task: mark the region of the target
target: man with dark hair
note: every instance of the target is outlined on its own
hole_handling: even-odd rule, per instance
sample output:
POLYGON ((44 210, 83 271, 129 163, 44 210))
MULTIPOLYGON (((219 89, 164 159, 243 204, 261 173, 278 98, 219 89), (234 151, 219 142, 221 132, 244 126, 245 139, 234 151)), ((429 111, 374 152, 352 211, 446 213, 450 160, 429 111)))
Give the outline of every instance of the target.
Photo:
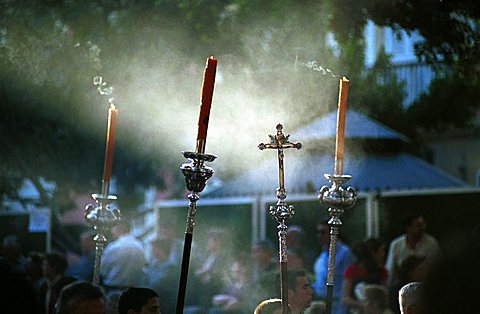
MULTIPOLYGON (((312 301, 313 296, 313 292, 306 274, 305 270, 291 270, 287 272, 287 278, 288 300, 290 311, 291 314, 299 314, 304 313, 305 309, 309 307, 312 301)), ((281 286, 280 283, 280 276, 277 276, 277 282, 276 284, 279 290, 281 286)), ((281 291, 278 291, 279 296, 281 291)))
POLYGON ((97 286, 85 281, 78 281, 65 286, 61 291, 56 307, 56 314, 104 314, 105 310, 105 298, 102 290, 97 286))
POLYGON ((166 313, 175 313, 176 300, 178 288, 178 279, 180 272, 179 263, 172 262, 169 257, 173 243, 169 240, 164 238, 156 238, 150 242, 152 255, 148 264, 144 271, 146 280, 145 282, 145 286, 154 290, 158 294, 162 296, 161 305, 161 310, 166 313))
POLYGON ((40 300, 41 304, 40 307, 44 309, 44 313, 49 314, 54 312, 54 306, 63 287, 77 280, 77 278, 69 276, 64 276, 64 273, 68 266, 67 258, 62 253, 56 252, 51 252, 45 256, 43 263, 43 273, 47 280, 39 289, 40 300))
POLYGON ((274 259, 275 253, 275 249, 272 241, 268 239, 264 239, 255 243, 252 247, 251 253, 252 259, 254 263, 254 267, 256 272, 255 276, 257 280, 266 274, 277 271, 277 265, 274 259))
POLYGON ((9 262, 11 266, 11 270, 15 273, 25 273, 26 260, 25 256, 23 256, 22 252, 22 248, 19 240, 16 235, 8 235, 3 238, 3 252, 5 256, 9 262))
POLYGON ((260 301, 271 297, 276 294, 276 288, 274 285, 276 277, 278 273, 277 264, 274 259, 275 255, 274 243, 269 239, 265 239, 259 241, 252 245, 251 250, 251 256, 253 263, 253 272, 252 291, 250 300, 246 301, 250 306, 256 306, 260 301))
POLYGON ((438 253, 439 247, 437 240, 426 232, 426 224, 423 217, 420 215, 412 214, 404 217, 403 222, 405 233, 394 239, 390 244, 388 252, 387 259, 385 266, 389 275, 389 285, 393 285, 398 278, 398 272, 401 264, 407 257, 411 255, 431 257, 438 253))
POLYGON ((130 287, 121 294, 118 300, 118 314, 147 314, 151 313, 160 314, 159 298, 157 293, 153 290, 148 288, 134 287, 130 287))

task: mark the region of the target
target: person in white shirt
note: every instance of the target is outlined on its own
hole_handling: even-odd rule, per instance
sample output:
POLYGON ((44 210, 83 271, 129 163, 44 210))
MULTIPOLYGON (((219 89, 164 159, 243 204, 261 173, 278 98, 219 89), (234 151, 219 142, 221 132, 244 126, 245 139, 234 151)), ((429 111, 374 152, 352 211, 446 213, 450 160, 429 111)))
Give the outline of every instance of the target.
POLYGON ((389 280, 388 279, 389 285, 394 284, 398 278, 398 271, 402 262, 408 257, 412 255, 421 256, 425 256, 429 259, 439 252, 439 246, 437 240, 426 232, 426 224, 423 217, 420 215, 409 215, 404 218, 404 224, 405 234, 402 235, 394 239, 390 244, 385 266, 388 272, 389 280))
POLYGON ((141 286, 144 282, 143 269, 145 265, 145 260, 143 243, 135 238, 130 231, 129 223, 121 223, 112 228, 112 235, 117 239, 107 245, 102 255, 101 262, 101 275, 103 280, 103 284, 107 291, 112 289, 123 290, 128 287, 133 286, 141 286))

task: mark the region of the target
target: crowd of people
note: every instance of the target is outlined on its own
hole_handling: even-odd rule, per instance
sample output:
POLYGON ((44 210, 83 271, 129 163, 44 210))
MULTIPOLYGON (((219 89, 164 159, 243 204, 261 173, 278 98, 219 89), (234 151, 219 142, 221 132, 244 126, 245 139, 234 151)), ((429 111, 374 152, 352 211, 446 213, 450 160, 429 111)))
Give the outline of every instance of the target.
MULTIPOLYGON (((112 240, 102 253, 99 286, 92 284, 95 256, 94 235, 90 230, 81 234, 79 240, 82 250, 80 258, 70 266, 64 253, 56 252, 41 253, 31 252, 25 255, 17 238, 12 235, 4 238, 0 260, 1 304, 2 313, 38 313, 42 314, 65 313, 175 313, 183 243, 173 226, 166 224, 161 226, 159 233, 147 246, 133 235, 127 223, 112 227, 112 240)), ((378 238, 371 238, 348 244, 338 240, 336 248, 332 310, 333 314, 378 314, 415 313, 416 301, 432 261, 441 251, 436 239, 425 232, 425 221, 421 215, 408 215, 404 222, 404 233, 388 243, 378 238)), ((212 228, 208 232, 204 245, 196 244, 190 267, 184 313, 199 314, 281 313, 279 270, 276 241, 266 239, 256 242, 249 248, 230 254, 226 248, 229 244, 228 233, 222 228, 212 228)), ((321 313, 325 310, 327 289, 328 258, 330 239, 328 221, 319 221, 316 226, 319 253, 312 249, 300 226, 290 226, 287 235, 288 261, 288 297, 290 314, 321 313)))

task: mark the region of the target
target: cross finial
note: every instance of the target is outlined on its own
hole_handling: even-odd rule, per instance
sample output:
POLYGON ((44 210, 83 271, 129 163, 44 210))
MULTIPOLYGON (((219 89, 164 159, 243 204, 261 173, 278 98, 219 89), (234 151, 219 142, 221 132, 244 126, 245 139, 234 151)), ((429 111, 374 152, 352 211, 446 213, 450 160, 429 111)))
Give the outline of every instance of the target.
POLYGON ((260 150, 269 149, 280 149, 291 148, 293 147, 297 149, 301 149, 302 145, 300 142, 296 142, 292 143, 288 141, 290 136, 288 133, 288 135, 284 135, 282 129, 283 131, 283 127, 281 123, 277 124, 276 129, 277 130, 276 135, 269 135, 270 139, 270 143, 264 144, 266 143, 261 143, 257 146, 260 150))

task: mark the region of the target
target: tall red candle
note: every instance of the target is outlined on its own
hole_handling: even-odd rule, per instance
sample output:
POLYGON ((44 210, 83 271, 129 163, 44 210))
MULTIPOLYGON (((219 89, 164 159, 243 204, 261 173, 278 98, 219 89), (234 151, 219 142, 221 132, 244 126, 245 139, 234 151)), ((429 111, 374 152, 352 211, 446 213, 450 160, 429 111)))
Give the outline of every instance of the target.
POLYGON ((198 123, 197 144, 196 153, 204 153, 205 149, 205 141, 206 143, 208 125, 211 106, 212 102, 215 79, 217 63, 217 59, 211 56, 207 59, 203 80, 201 100, 200 111, 198 123))
POLYGON ((345 133, 345 123, 347 107, 348 90, 348 86, 349 80, 344 76, 340 81, 339 90, 338 109, 337 118, 336 141, 335 156, 335 160, 334 175, 341 175, 343 170, 344 145, 345 133))
POLYGON ((107 130, 106 144, 105 153, 105 158, 103 176, 103 183, 108 184, 110 180, 114 149, 114 144, 115 132, 116 122, 118 111, 112 103, 109 109, 108 121, 107 130))

